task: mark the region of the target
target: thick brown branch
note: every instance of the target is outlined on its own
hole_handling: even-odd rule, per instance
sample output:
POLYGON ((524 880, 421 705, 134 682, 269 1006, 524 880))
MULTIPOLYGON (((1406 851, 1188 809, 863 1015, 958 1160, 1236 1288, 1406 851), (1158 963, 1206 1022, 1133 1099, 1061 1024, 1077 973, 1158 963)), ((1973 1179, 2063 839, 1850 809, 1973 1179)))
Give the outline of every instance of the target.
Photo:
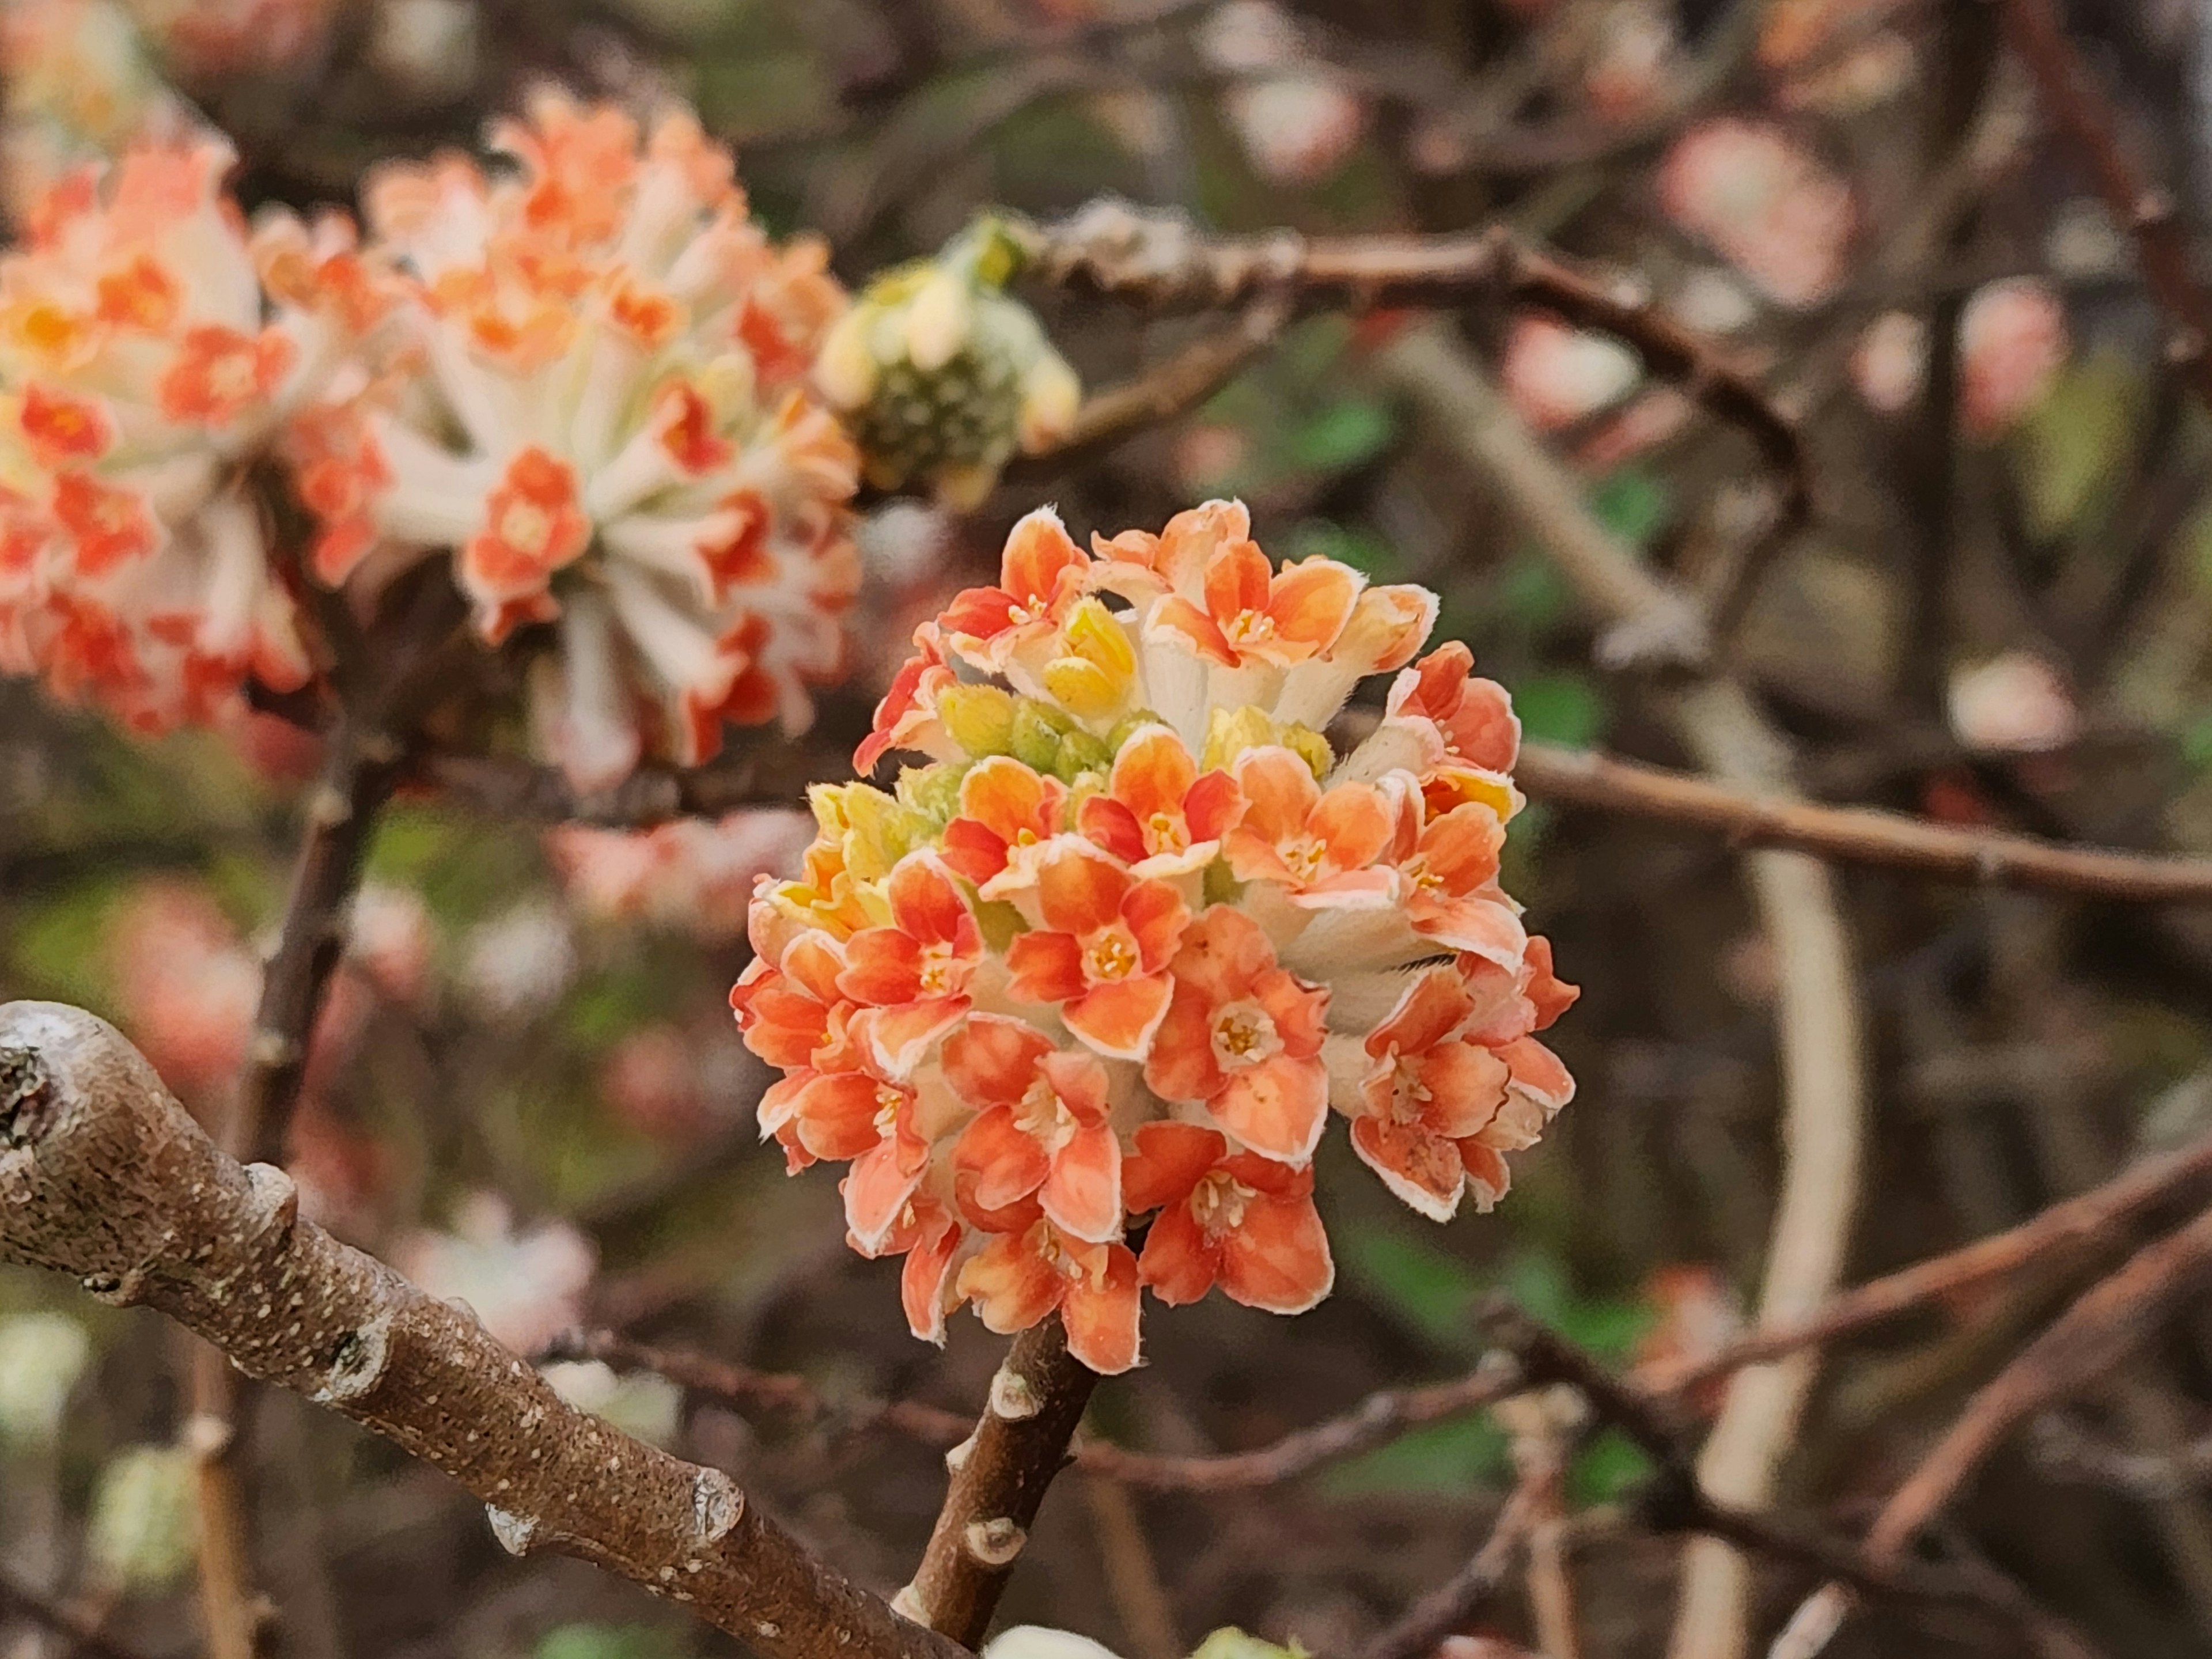
POLYGON ((970 1648, 980 1644, 1050 1482, 1068 1461, 1068 1448, 1098 1376, 1068 1353, 1064 1328, 1055 1316, 1020 1334, 993 1380, 986 1408, 971 1437, 946 1454, 950 1486, 915 1577, 895 1602, 900 1611, 970 1648))
POLYGON ((2150 295, 2172 325, 2167 355, 2180 367, 2198 400, 2212 409, 2212 295, 2196 280, 2173 196, 2145 182, 2124 149, 2116 114, 2068 33, 2051 0, 1999 0, 2008 40, 2030 70, 2048 112, 2082 152, 2102 195, 2118 222, 2132 233, 2150 295))
POLYGON ((246 1375, 291 1389, 372 1428, 450 1475, 487 1504, 495 1534, 517 1553, 548 1548, 590 1560, 692 1608, 769 1659, 962 1659, 957 1644, 908 1622, 811 1557, 723 1474, 658 1452, 560 1400, 530 1366, 496 1344, 468 1312, 427 1296, 384 1266, 300 1218, 290 1180, 269 1165, 242 1168, 220 1152, 166 1092, 146 1061, 104 1022, 58 1004, 16 1003, 0 1008, 0 1259, 67 1272, 108 1302, 152 1305, 216 1346, 246 1375))
POLYGON ((1876 809, 1821 805, 1782 796, 1759 796, 1695 776, 1596 754, 1533 744, 1523 747, 1515 776, 1532 796, 1718 831, 1736 846, 1786 846, 1836 861, 1898 866, 1951 879, 2148 902, 2212 902, 2212 860, 2064 846, 2027 837, 1960 828, 1876 809))

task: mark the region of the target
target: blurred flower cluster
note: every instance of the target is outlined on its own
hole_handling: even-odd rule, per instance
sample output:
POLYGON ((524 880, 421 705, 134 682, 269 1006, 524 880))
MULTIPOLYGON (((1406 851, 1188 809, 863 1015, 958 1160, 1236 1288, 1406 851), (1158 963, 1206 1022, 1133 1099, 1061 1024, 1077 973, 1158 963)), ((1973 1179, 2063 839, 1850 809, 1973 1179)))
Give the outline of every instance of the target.
MULTIPOLYGON (((364 186, 368 237, 336 212, 308 223, 272 210, 249 226, 224 189, 233 152, 161 86, 122 11, 82 0, 42 0, 8 16, 9 179, 25 243, 0 259, 0 666, 148 732, 235 717, 249 684, 281 694, 307 686, 324 654, 302 618, 307 585, 342 587, 364 615, 395 574, 424 558, 446 558, 486 647, 515 641, 529 658, 532 731, 580 789, 615 783, 647 751, 692 763, 715 750, 725 722, 805 724, 812 685, 840 676, 859 565, 848 532, 860 456, 809 380, 818 344, 847 302, 816 240, 775 245, 751 219, 728 157, 686 113, 666 109, 645 129, 623 112, 546 93, 489 135, 499 172, 454 154, 373 170, 364 186), (271 543, 288 494, 318 526, 304 556, 271 543)), ((178 9, 174 32, 289 52, 321 27, 314 5, 178 9)))
POLYGON ((808 816, 797 811, 740 811, 717 819, 681 819, 638 833, 565 824, 547 831, 546 852, 573 902, 586 915, 607 921, 641 921, 664 929, 688 931, 704 942, 743 936, 756 878, 765 873, 780 877, 794 872, 813 830, 808 816))
POLYGON ((1008 538, 999 586, 967 590, 916 634, 916 649, 854 759, 864 772, 894 749, 927 756, 887 792, 864 782, 813 789, 819 832, 798 880, 763 884, 750 921, 757 957, 731 996, 753 1052, 785 1071, 758 1110, 794 1170, 822 1159, 850 1164, 842 1188, 852 1244, 865 1255, 904 1255, 904 1308, 917 1335, 939 1338, 947 1308, 968 1300, 993 1330, 1016 1330, 1059 1310, 1078 1358, 1108 1373, 1136 1363, 1140 1285, 1172 1305, 1221 1288, 1248 1305, 1295 1313, 1328 1294, 1334 1269, 1313 1196, 1313 1158, 1332 1106, 1348 1118, 1353 1151, 1410 1206, 1441 1221, 1468 1198, 1486 1209, 1508 1189, 1507 1153, 1531 1146, 1573 1090, 1565 1069, 1534 1036, 1574 1000, 1498 881, 1520 729, 1507 697, 1455 643, 1415 659, 1436 619, 1436 597, 1317 556, 1278 568, 1252 538, 1244 507, 1218 501, 1176 517, 1160 535, 1133 531, 1080 550, 1049 511, 1030 514, 1008 538), (1322 734, 1363 678, 1396 673, 1374 732, 1341 757, 1322 734))

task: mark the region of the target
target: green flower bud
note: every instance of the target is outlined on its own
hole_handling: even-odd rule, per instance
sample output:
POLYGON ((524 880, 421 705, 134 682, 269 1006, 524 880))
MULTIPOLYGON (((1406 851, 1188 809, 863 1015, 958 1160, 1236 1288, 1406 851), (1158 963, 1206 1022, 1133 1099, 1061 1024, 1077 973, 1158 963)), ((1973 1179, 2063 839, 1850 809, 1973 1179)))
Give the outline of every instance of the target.
POLYGON ((1062 737, 1071 729, 1072 722, 1061 712, 1037 700, 1024 697, 1015 701, 1008 751, 1036 772, 1053 772, 1056 767, 1062 737))
POLYGON ((1103 739, 1080 729, 1067 733, 1062 738, 1051 769, 1061 781, 1072 784, 1086 773, 1103 773, 1112 764, 1113 752, 1103 739))
POLYGON ((924 484, 948 504, 963 509, 981 502, 1012 454, 1042 453, 1065 440, 1081 400, 1079 382, 1028 308, 1003 290, 1020 264, 1020 246, 1004 222, 987 216, 950 240, 936 257, 894 269, 872 281, 823 341, 816 366, 816 386, 843 416, 859 444, 871 483, 886 490, 924 484))
POLYGON ((939 692, 935 706, 939 720, 952 740, 975 759, 1010 752, 1015 717, 1015 701, 1012 694, 998 687, 982 684, 954 684, 939 692))

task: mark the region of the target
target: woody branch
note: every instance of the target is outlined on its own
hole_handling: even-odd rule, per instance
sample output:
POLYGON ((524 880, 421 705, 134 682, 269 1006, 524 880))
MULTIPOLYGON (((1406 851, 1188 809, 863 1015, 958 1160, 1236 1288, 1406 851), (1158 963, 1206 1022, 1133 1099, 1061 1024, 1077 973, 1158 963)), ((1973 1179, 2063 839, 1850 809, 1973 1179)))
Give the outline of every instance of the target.
POLYGON ((908 1621, 811 1555, 725 1475, 659 1452, 561 1401, 528 1365, 494 1341, 469 1314, 419 1291, 387 1267, 300 1218, 290 1180, 269 1165, 244 1168, 222 1153, 167 1094, 144 1059, 105 1022, 60 1005, 16 1002, 0 1008, 0 1259, 69 1273, 104 1301, 155 1307, 213 1345, 246 1376, 289 1389, 371 1428, 456 1480, 485 1504, 500 1540, 517 1553, 547 1549, 582 1558, 686 1606, 769 1659, 961 1659, 959 1645, 908 1621))

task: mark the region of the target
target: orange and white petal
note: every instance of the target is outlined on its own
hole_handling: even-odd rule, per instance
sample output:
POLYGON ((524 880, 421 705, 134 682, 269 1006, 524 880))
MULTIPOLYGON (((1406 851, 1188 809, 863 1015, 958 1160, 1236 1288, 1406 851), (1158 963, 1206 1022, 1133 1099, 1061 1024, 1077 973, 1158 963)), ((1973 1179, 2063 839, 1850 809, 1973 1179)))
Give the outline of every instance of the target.
POLYGON ((1201 1300, 1215 1284, 1221 1265, 1221 1250, 1198 1221, 1189 1203, 1178 1201, 1158 1216, 1147 1234, 1139 1263, 1139 1281, 1170 1307, 1184 1305, 1201 1300))
POLYGON ((955 1285, 959 1297, 972 1304, 986 1328, 1002 1335, 1028 1328, 1060 1306, 1066 1284, 1056 1267, 1040 1252, 1040 1245, 1048 1243, 1049 1224, 1039 1221, 1026 1232, 1000 1234, 961 1267, 955 1285))
POLYGON ((979 1108, 1012 1104, 1022 1099, 1036 1076, 1040 1062, 1054 1051, 1051 1038, 1025 1022, 1001 1016, 977 1013, 947 1036, 942 1061, 948 1083, 961 1097, 979 1108))
POLYGON ((952 1165, 956 1182, 982 1211, 1001 1211, 1038 1192, 1050 1176, 1053 1167, 1042 1146, 1018 1126, 1011 1109, 998 1105, 982 1113, 963 1132, 952 1152, 952 1165))
POLYGON ((1219 1243, 1219 1282, 1226 1296, 1245 1305, 1288 1316, 1306 1311, 1325 1298, 1334 1285, 1334 1265, 1325 1231, 1310 1196, 1290 1200, 1258 1199, 1247 1204, 1243 1224, 1224 1234, 1219 1243))
POLYGON ((1132 1253, 1121 1243, 1088 1246, 1103 1259, 1069 1287, 1060 1310, 1066 1331, 1068 1352, 1081 1363, 1104 1376, 1125 1372, 1139 1364, 1140 1310, 1137 1263, 1132 1253))
POLYGON ((1121 1237, 1122 1228, 1122 1152, 1113 1128, 1103 1121, 1081 1128, 1051 1158, 1049 1171, 1036 1191, 1046 1217, 1069 1236, 1090 1243, 1103 1243, 1121 1237))
POLYGON ((1169 1008, 1172 988, 1166 974, 1152 974, 1098 983, 1061 1006, 1061 1015, 1072 1033, 1097 1052, 1114 1060, 1142 1060, 1147 1057, 1169 1008))
POLYGON ((1325 1125, 1328 1109, 1328 1077, 1318 1057, 1301 1059, 1284 1053, 1229 1073, 1220 1092, 1207 1104, 1213 1117, 1230 1134, 1256 1153, 1284 1163, 1302 1164, 1310 1159, 1325 1125))
POLYGON ((1426 1218, 1441 1222, 1449 1220, 1455 1212, 1466 1183, 1466 1170, 1458 1147, 1416 1127, 1392 1124, 1370 1116, 1354 1120, 1350 1135, 1354 1152, 1400 1200, 1426 1218))

